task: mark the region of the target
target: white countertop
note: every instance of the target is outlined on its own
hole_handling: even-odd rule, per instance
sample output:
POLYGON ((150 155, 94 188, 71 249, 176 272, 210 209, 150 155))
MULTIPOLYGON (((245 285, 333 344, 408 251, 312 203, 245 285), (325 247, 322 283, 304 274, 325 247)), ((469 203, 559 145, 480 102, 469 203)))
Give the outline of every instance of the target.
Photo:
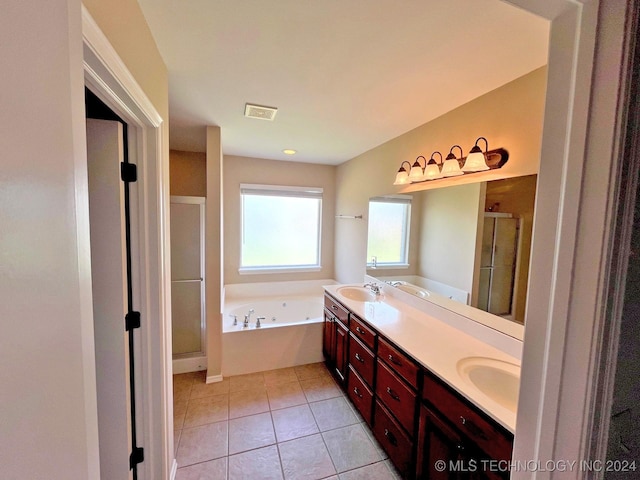
POLYGON ((350 300, 339 294, 337 290, 345 285, 324 286, 325 291, 341 302, 344 306, 369 323, 421 364, 511 432, 515 433, 516 414, 484 394, 458 373, 457 365, 460 360, 470 357, 485 357, 506 362, 520 366, 520 361, 498 349, 481 341, 470 335, 441 321, 434 317, 388 295, 381 296, 379 300, 370 302, 362 302, 350 300))

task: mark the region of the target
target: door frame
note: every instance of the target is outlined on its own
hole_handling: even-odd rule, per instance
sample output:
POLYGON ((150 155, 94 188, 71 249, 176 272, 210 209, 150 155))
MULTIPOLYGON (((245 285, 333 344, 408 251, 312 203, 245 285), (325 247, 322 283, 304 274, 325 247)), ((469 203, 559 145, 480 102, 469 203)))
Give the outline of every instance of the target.
POLYGON ((134 304, 141 314, 142 322, 135 341, 137 390, 136 409, 138 413, 136 421, 140 446, 144 448, 145 461, 138 465, 138 475, 141 480, 174 478, 177 467, 173 444, 173 409, 172 400, 170 309, 170 264, 168 214, 169 204, 168 185, 169 171, 168 158, 165 154, 165 122, 127 68, 86 8, 82 5, 83 64, 85 85, 128 124, 128 136, 129 160, 138 166, 138 180, 131 196, 131 231, 134 304))

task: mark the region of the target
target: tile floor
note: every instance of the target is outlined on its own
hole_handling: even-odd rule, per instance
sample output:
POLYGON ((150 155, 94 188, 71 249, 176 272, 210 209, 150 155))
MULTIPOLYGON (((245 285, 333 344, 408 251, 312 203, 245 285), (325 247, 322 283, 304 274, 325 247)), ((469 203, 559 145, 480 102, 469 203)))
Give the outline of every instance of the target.
POLYGON ((246 480, 275 479, 296 480, 300 479, 389 480, 400 478, 362 420, 322 363, 229 377, 220 383, 206 384, 203 372, 174 375, 174 419, 176 456, 178 464, 177 480, 246 480))

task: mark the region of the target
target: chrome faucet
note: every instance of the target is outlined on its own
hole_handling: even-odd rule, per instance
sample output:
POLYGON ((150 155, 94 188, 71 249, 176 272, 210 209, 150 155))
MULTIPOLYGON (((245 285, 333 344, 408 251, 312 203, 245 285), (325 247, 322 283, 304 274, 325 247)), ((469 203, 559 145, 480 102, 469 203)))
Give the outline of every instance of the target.
POLYGON ((265 320, 265 317, 257 317, 255 326, 256 328, 260 328, 261 326, 261 320, 265 320))
POLYGON ((229 315, 233 318, 234 322, 233 320, 233 326, 236 326, 237 324, 237 315, 229 315))
POLYGON ((245 316, 243 324, 243 328, 244 328, 248 327, 250 322, 250 318, 253 313, 255 313, 255 311, 254 309, 250 309, 248 312, 247 316, 246 314, 245 316))
POLYGON ((369 287, 372 293, 373 293, 376 295, 380 295, 381 292, 380 287, 379 285, 374 282, 372 283, 370 283, 364 284, 364 287, 369 287))

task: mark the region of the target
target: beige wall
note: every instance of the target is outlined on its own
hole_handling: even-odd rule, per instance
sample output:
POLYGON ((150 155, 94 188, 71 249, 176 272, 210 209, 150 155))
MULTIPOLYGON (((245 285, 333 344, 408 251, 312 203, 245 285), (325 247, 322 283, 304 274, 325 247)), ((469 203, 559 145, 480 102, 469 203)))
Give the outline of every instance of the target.
POLYGON ((474 270, 477 242, 478 218, 482 211, 482 183, 476 183, 441 189, 429 190, 420 194, 422 206, 418 275, 465 291, 471 294, 473 290, 474 270))
MULTIPOLYGON (((343 213, 350 212, 367 213, 369 197, 401 191, 413 191, 426 188, 436 188, 537 173, 540 160, 540 151, 546 83, 546 68, 542 67, 409 132, 387 142, 339 166, 336 175, 336 211, 343 213), (402 160, 413 160, 419 155, 430 156, 432 151, 439 150, 446 156, 451 145, 460 144, 466 154, 478 136, 487 136, 490 148, 505 147, 510 153, 510 160, 501 170, 476 174, 450 180, 446 179, 417 187, 402 188, 391 185, 402 160)), ((366 222, 336 222, 335 250, 335 279, 341 282, 361 282, 365 271, 367 226, 366 222)))
POLYGON ((170 191, 171 195, 182 196, 197 196, 206 197, 207 191, 206 164, 206 154, 198 152, 189 152, 170 150, 170 191))
MULTIPOLYGON (((336 212, 335 205, 335 175, 336 167, 332 166, 260 159, 225 155, 224 160, 224 251, 224 284, 333 278, 334 272, 334 224, 336 212), (251 275, 240 275, 238 271, 240 263, 240 194, 239 187, 241 183, 249 183, 274 185, 323 187, 322 222, 321 255, 322 270, 318 272, 251 275)), ((338 222, 364 223, 359 220, 346 220, 338 222)), ((353 214, 353 212, 343 211, 336 213, 353 214)))

